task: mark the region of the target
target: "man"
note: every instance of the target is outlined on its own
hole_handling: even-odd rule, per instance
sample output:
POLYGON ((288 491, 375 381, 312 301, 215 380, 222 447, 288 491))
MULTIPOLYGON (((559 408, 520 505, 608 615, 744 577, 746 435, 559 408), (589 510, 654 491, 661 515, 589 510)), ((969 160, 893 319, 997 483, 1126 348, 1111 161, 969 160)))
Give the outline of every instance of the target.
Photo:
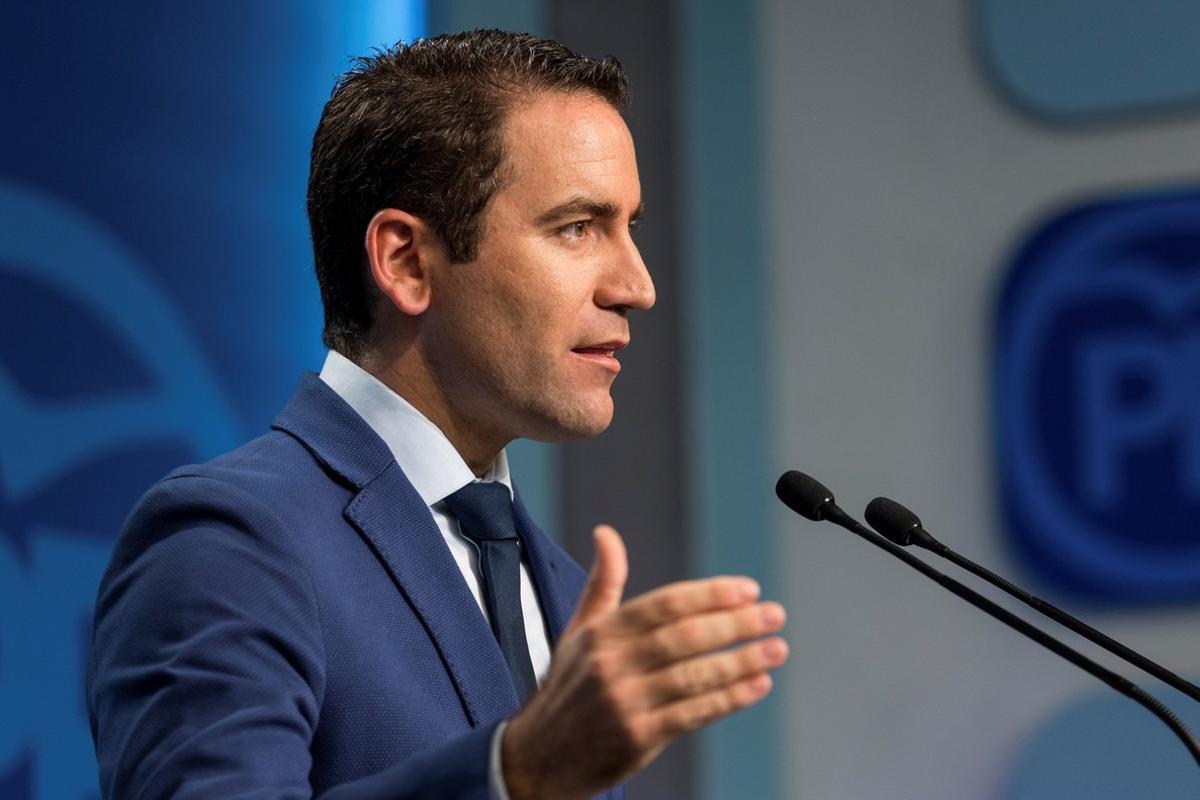
POLYGON ((554 43, 525 35, 480 31, 419 41, 364 60, 336 86, 314 139, 308 204, 330 355, 320 376, 307 376, 268 434, 206 465, 181 468, 152 488, 133 511, 101 586, 89 674, 89 705, 105 797, 437 797, 582 798, 611 788, 653 759, 671 739, 763 698, 787 649, 777 632, 784 615, 778 604, 757 602, 757 587, 749 578, 725 577, 670 585, 622 604, 626 554, 617 532, 601 525, 590 577, 537 529, 512 491, 503 447, 518 436, 553 441, 599 434, 610 422, 617 352, 629 342, 628 313, 653 305, 654 287, 631 236, 642 207, 632 139, 619 113, 627 88, 618 63, 581 58, 554 43))

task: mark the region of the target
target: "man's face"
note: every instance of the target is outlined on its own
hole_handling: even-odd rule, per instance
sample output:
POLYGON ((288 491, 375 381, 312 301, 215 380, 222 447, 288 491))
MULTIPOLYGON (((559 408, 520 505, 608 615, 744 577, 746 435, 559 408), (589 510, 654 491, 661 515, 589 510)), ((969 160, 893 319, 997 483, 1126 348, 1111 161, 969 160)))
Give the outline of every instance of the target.
POLYGON ((614 411, 610 388, 620 367, 614 352, 629 342, 628 310, 648 309, 655 300, 653 284, 630 233, 641 211, 640 186, 631 135, 616 109, 592 95, 550 92, 520 102, 510 112, 504 129, 506 158, 500 169, 501 186, 483 213, 478 257, 470 264, 443 264, 433 273, 427 354, 448 403, 462 422, 505 440, 521 437, 550 441, 597 434, 609 425, 614 411))

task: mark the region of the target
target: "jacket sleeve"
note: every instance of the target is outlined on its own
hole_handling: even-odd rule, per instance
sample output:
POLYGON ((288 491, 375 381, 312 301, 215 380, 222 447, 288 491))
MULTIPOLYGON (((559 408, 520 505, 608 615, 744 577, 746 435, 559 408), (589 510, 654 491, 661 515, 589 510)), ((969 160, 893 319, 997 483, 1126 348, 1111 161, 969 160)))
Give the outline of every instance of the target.
MULTIPOLYGON (((324 656, 318 599, 306 566, 285 550, 278 520, 258 500, 222 481, 192 475, 166 479, 151 490, 131 515, 99 589, 88 674, 88 705, 104 798, 310 798, 311 744, 318 721, 324 692, 324 656)), ((443 743, 373 776, 334 788, 322 796, 334 800, 382 798, 487 798, 490 725, 443 743)))

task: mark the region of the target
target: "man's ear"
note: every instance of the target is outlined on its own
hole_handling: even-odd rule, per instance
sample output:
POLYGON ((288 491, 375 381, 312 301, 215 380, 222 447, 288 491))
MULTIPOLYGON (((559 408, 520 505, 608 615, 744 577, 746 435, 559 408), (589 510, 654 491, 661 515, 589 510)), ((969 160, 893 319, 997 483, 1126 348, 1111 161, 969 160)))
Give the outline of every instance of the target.
POLYGON ((424 312, 430 304, 430 287, 431 259, 438 257, 440 240, 424 221, 404 211, 387 208, 377 212, 371 220, 366 231, 365 248, 373 280, 383 295, 389 299, 395 308, 406 315, 417 316, 424 312))

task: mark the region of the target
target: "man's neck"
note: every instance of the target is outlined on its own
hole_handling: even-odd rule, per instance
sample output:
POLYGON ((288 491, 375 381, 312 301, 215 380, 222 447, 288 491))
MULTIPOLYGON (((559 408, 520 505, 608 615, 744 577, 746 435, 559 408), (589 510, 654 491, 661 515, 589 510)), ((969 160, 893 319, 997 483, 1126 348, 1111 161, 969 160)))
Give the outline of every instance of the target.
POLYGON ((492 467, 498 455, 508 442, 500 436, 488 436, 468 420, 459 419, 452 411, 453 405, 414 348, 409 348, 397 357, 387 357, 375 352, 367 352, 357 358, 351 360, 409 403, 439 429, 463 459, 476 477, 483 477, 492 467))

